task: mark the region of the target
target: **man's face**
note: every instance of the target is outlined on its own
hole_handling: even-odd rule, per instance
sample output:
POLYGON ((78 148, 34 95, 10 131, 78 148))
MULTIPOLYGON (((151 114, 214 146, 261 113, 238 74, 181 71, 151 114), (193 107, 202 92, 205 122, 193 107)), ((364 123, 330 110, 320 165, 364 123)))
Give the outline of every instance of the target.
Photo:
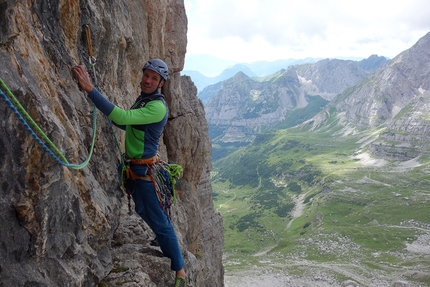
POLYGON ((161 76, 156 72, 149 69, 145 69, 143 73, 142 79, 141 82, 141 88, 142 92, 149 94, 162 87, 165 81, 161 81, 161 76))

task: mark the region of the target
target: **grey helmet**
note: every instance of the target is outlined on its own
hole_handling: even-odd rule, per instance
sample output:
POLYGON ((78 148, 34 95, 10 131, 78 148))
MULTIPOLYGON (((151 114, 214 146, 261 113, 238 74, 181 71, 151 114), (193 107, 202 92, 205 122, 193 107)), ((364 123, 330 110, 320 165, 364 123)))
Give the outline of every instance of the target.
POLYGON ((152 59, 148 61, 147 61, 145 65, 143 66, 142 70, 149 69, 156 72, 166 81, 167 81, 168 77, 168 68, 165 62, 159 59, 152 59))

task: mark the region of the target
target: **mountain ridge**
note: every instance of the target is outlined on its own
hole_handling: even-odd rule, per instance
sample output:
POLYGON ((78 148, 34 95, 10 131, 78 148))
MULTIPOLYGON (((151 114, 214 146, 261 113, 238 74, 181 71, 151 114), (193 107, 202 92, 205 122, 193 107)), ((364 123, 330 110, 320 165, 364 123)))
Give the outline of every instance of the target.
POLYGON ((371 67, 365 60, 358 62, 349 60, 325 59, 312 64, 304 64, 293 66, 279 71, 269 77, 263 78, 253 78, 249 77, 240 71, 233 77, 215 85, 209 86, 202 91, 199 95, 205 105, 206 115, 210 128, 211 138, 214 143, 251 142, 260 132, 278 127, 288 127, 299 123, 290 118, 299 114, 298 110, 303 109, 302 120, 309 119, 322 109, 325 104, 344 90, 366 78, 376 68, 386 62, 386 58, 373 55, 367 60, 377 64, 366 70, 359 65, 364 64, 371 67), (310 109, 304 110, 310 102, 314 105, 310 109))
MULTIPOLYGON (((226 68, 222 68, 215 76, 208 76, 204 75, 204 68, 202 68, 197 64, 194 65, 195 69, 190 71, 186 66, 182 74, 187 75, 192 77, 194 83, 200 92, 206 87, 212 84, 214 84, 227 79, 233 76, 238 72, 243 72, 251 77, 262 77, 267 76, 281 69, 285 69, 292 65, 303 63, 311 63, 320 60, 316 58, 307 58, 298 60, 294 59, 270 61, 260 61, 249 63, 232 63, 228 66, 224 64, 226 68)), ((218 59, 212 57, 212 61, 218 59)), ((217 63, 218 66, 223 64, 217 63)), ((201 64, 201 61, 197 62, 201 64)))
MULTIPOLYGON (((259 61, 248 63, 235 63, 231 61, 222 61, 222 60, 211 56, 208 60, 203 60, 207 57, 203 55, 193 55, 191 61, 196 63, 192 64, 188 64, 186 58, 185 68, 181 73, 192 77, 193 81, 198 89, 198 96, 203 89, 211 84, 215 84, 228 78, 241 71, 251 77, 266 77, 280 70, 285 69, 291 66, 309 63, 315 63, 324 59, 320 58, 315 58, 293 59, 270 61, 259 61), (209 66, 208 62, 212 65, 222 67, 213 75, 208 76, 204 66, 209 66), (203 62, 205 65, 201 66, 203 62)), ((341 60, 348 60, 357 61, 362 69, 369 70, 374 69, 375 65, 379 65, 383 62, 387 60, 387 57, 372 55, 366 59, 338 59, 341 60)))

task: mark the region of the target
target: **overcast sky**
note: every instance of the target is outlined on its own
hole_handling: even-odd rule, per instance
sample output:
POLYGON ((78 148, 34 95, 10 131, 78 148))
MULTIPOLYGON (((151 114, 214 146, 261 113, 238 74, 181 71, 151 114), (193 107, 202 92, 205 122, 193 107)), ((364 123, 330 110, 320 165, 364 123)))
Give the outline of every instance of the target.
POLYGON ((430 31, 430 0, 263 0, 184 0, 188 19, 188 35, 187 56, 198 54, 209 54, 221 59, 240 62, 253 62, 258 60, 301 59, 308 57, 321 58, 366 58, 373 54, 392 58, 409 48, 430 31))

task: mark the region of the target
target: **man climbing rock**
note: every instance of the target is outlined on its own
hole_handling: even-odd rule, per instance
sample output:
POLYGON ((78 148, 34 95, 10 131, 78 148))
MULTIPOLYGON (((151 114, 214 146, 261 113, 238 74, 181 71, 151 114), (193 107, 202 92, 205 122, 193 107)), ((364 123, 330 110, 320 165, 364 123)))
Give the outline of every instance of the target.
POLYGON ((159 200, 148 172, 148 165, 155 160, 161 135, 168 118, 168 110, 164 96, 161 92, 161 88, 168 79, 168 68, 164 61, 157 59, 150 59, 143 67, 143 74, 141 82, 141 94, 129 110, 124 110, 113 104, 94 87, 84 66, 80 65, 72 67, 73 73, 82 90, 88 93, 88 97, 93 101, 96 107, 119 127, 126 131, 125 148, 125 156, 135 177, 133 181, 132 196, 135 203, 135 210, 154 232, 157 240, 164 255, 171 259, 171 269, 176 271, 175 287, 186 287, 186 274, 184 270, 184 261, 174 228, 168 216, 160 205, 159 200))

